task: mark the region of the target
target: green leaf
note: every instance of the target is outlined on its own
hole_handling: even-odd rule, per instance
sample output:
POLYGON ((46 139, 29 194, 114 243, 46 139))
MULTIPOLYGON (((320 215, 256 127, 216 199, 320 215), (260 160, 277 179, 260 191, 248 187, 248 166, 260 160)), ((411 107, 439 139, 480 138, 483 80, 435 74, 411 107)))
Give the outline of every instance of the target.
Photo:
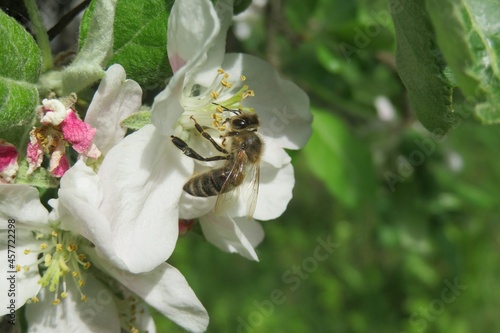
POLYGON ((78 43, 78 48, 81 49, 88 35, 88 31, 89 31, 93 13, 94 11, 96 0, 93 0, 89 5, 84 12, 80 23, 80 27, 78 43))
POLYGON ((143 110, 129 116, 122 121, 121 124, 126 127, 133 130, 137 130, 141 128, 146 125, 151 123, 151 112, 148 110, 143 110))
POLYGON ((133 79, 146 89, 154 89, 165 83, 167 78, 172 74, 167 57, 167 22, 172 2, 167 3, 163 0, 156 0, 144 2, 136 1, 119 0, 116 9, 116 19, 114 25, 113 57, 109 60, 108 65, 119 63, 125 68, 128 78, 133 79))
POLYGON ((445 65, 435 41, 434 34, 423 1, 401 0, 390 0, 391 14, 395 25, 397 49, 396 54, 396 59, 399 75, 408 92, 408 99, 420 122, 430 131, 443 136, 452 126, 454 118, 452 111, 452 88, 444 73, 445 65))
POLYGON ((59 181, 55 178, 51 176, 47 169, 43 168, 39 168, 35 170, 32 174, 28 175, 26 173, 28 169, 28 163, 26 158, 19 163, 19 167, 16 179, 16 184, 26 184, 31 185, 42 188, 55 188, 59 185, 59 181))
POLYGON ((236 0, 234 1, 233 14, 236 15, 242 12, 248 8, 251 5, 252 1, 253 0, 236 0))
POLYGON ((370 153, 365 145, 352 135, 342 121, 330 113, 320 110, 313 110, 314 119, 312 123, 313 133, 307 145, 303 150, 311 171, 324 182, 328 190, 344 204, 349 207, 354 207, 365 198, 370 198, 374 192, 375 181, 370 153))
POLYGON ((2 11, 0 11, 0 30, 2 38, 0 38, 0 65, 0 76, 14 80, 24 82, 36 83, 40 74, 41 68, 41 54, 39 49, 31 35, 20 25, 12 18, 7 15, 2 11))
POLYGON ((34 84, 38 80, 41 69, 41 54, 39 49, 32 37, 13 19, 0 10, 0 30, 2 37, 0 40, 0 68, 0 137, 14 144, 19 148, 22 138, 19 134, 25 131, 24 127, 30 126, 34 118, 36 105, 38 104, 38 92, 34 84))
POLYGON ((103 75, 105 66, 112 54, 113 42, 113 27, 115 16, 116 0, 101 0, 96 1, 91 15, 86 17, 84 24, 84 38, 81 38, 82 43, 78 54, 74 61, 63 72, 62 79, 63 95, 67 95, 73 92, 78 92, 99 80, 103 75))
POLYGON ((443 0, 437 1, 427 0, 426 5, 435 30, 438 43, 447 62, 453 72, 459 86, 470 102, 474 103, 476 113, 484 123, 500 123, 500 38, 498 22, 500 15, 500 7, 498 1, 490 0, 443 0))

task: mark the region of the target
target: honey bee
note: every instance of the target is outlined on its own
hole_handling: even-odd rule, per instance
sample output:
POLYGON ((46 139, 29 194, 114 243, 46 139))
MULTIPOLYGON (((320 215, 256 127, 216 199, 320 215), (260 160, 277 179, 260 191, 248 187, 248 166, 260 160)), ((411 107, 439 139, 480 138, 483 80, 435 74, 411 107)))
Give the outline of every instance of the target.
POLYGON ((216 168, 194 176, 186 182, 183 188, 186 192, 194 196, 201 197, 217 196, 215 207, 217 213, 239 196, 241 186, 245 183, 245 192, 247 203, 247 217, 252 217, 256 206, 259 185, 260 171, 260 161, 263 150, 263 142, 256 132, 259 126, 259 120, 256 114, 244 113, 240 110, 226 110, 236 114, 236 115, 223 121, 229 124, 229 131, 222 136, 224 145, 226 138, 230 139, 230 147, 228 151, 216 142, 208 132, 191 117, 195 124, 195 129, 219 151, 224 154, 205 158, 189 147, 187 143, 175 136, 171 136, 172 142, 187 156, 204 162, 223 160, 227 160, 222 167, 216 168))

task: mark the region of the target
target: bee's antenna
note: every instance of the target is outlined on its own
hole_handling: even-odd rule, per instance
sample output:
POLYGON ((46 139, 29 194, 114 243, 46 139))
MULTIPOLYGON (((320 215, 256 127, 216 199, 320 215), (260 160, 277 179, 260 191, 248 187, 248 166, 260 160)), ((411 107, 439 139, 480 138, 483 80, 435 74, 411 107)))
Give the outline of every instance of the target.
POLYGON ((231 112, 235 113, 236 114, 241 114, 242 112, 242 110, 238 109, 230 109, 224 106, 214 102, 211 103, 218 106, 219 106, 225 110, 231 112))

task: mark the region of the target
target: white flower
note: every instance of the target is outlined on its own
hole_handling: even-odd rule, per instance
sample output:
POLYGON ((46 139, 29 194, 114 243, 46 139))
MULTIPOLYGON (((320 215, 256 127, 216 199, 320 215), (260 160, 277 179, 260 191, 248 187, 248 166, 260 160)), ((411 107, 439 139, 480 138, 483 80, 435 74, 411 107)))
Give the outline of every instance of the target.
POLYGON ((126 118, 132 114, 138 112, 142 102, 142 90, 138 83, 132 80, 126 78, 126 74, 124 68, 118 64, 114 64, 108 68, 90 104, 85 117, 85 122, 97 129, 93 141, 104 156, 105 154, 125 136, 127 129, 120 123, 126 118))
MULTIPOLYGON (((27 315, 30 331, 71 332, 119 332, 121 327, 129 330, 133 327, 141 329, 151 329, 151 320, 146 312, 141 319, 139 314, 130 313, 128 317, 120 318, 130 307, 130 300, 124 298, 124 294, 136 295, 181 326, 190 331, 203 332, 208 324, 208 315, 182 275, 173 267, 164 262, 149 272, 137 274, 128 271, 122 259, 116 254, 112 245, 111 228, 105 216, 97 210, 103 195, 98 176, 80 160, 62 176, 59 198, 48 201, 53 208, 50 215, 40 202, 36 188, 23 185, 0 185, 0 208, 2 241, 7 239, 7 221, 14 218, 16 227, 17 269, 17 310, 29 300, 27 315), (123 310, 118 304, 128 305, 123 310), (132 318, 137 318, 137 323, 131 322, 132 318), (141 323, 145 327, 135 327, 141 323)), ((2 278, 0 293, 7 295, 8 283, 2 278)), ((8 250, 8 245, 2 242, 0 249, 6 259, 8 250)), ((0 314, 4 314, 9 310, 4 307, 0 314)), ((131 242, 129 246, 134 248, 135 244, 131 242)))
POLYGON ((220 112, 221 107, 258 113, 261 125, 257 131, 263 139, 265 147, 262 157, 260 187, 254 218, 261 220, 274 219, 282 214, 291 198, 294 183, 293 168, 284 148, 297 149, 306 142, 311 132, 311 117, 308 98, 304 92, 294 84, 281 78, 271 65, 253 56, 224 53, 226 33, 232 18, 232 2, 218 1, 215 9, 209 0, 177 0, 170 13, 168 35, 168 55, 174 74, 165 90, 156 97, 152 109, 152 123, 127 137, 110 151, 99 171, 107 194, 101 207, 108 215, 115 214, 110 223, 125 225, 114 233, 115 238, 130 240, 144 230, 153 230, 152 236, 139 239, 139 244, 159 244, 158 252, 143 245, 131 250, 126 241, 117 248, 118 252, 136 252, 137 260, 134 264, 144 270, 148 267, 141 261, 144 256, 154 257, 159 263, 169 257, 173 249, 171 240, 177 238, 179 219, 199 218, 206 239, 225 251, 237 252, 248 258, 258 260, 254 248, 263 238, 263 229, 257 222, 245 219, 246 203, 241 200, 224 216, 215 216, 214 209, 215 198, 198 198, 183 193, 182 187, 194 172, 202 172, 220 166, 223 162, 203 163, 187 157, 171 143, 170 135, 177 135, 204 156, 218 153, 211 144, 196 132, 192 116, 200 125, 211 127, 216 141, 227 130, 223 123, 231 112, 220 112), (214 128, 220 125, 220 134, 214 128))

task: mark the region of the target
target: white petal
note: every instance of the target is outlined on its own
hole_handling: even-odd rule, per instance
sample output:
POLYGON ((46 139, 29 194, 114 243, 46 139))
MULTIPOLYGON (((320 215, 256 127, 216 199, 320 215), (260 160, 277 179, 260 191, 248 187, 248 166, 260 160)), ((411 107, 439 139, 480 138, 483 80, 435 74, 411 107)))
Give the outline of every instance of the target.
POLYGON ((142 92, 141 88, 138 83, 132 80, 126 80, 126 75, 125 71, 121 65, 116 64, 109 67, 96 92, 88 109, 85 121, 97 130, 93 140, 93 142, 104 155, 124 137, 127 129, 119 123, 133 113, 137 112, 141 106, 142 92))
POLYGON ((69 111, 59 100, 53 99, 44 99, 42 102, 44 111, 46 112, 44 116, 39 120, 44 124, 51 124, 55 126, 59 125, 66 117, 69 111))
POLYGON ((245 84, 256 93, 254 97, 250 97, 244 101, 245 106, 254 107, 261 120, 261 126, 258 132, 270 140, 275 140, 280 147, 292 149, 298 149, 306 143, 311 134, 312 115, 309 109, 309 99, 303 90, 290 81, 280 78, 276 70, 268 63, 256 57, 244 54, 226 54, 222 67, 232 77, 246 76, 245 84))
POLYGON ((42 242, 34 239, 32 232, 27 230, 16 229, 16 240, 15 247, 8 248, 8 235, 7 231, 1 231, 0 234, 1 239, 0 243, 0 255, 7 263, 3 272, 4 274, 0 280, 0 296, 7 298, 5 306, 0 309, 0 316, 7 314, 9 312, 6 306, 10 300, 8 293, 13 291, 16 295, 11 298, 15 300, 15 308, 17 309, 24 305, 26 301, 37 294, 41 287, 38 283, 40 275, 36 266, 27 271, 23 269, 15 274, 15 267, 9 267, 10 264, 8 255, 15 253, 15 264, 23 266, 32 264, 36 262, 38 253, 36 252, 42 242), (23 252, 27 249, 34 251, 27 255, 23 252), (18 285, 11 289, 12 281, 18 285), (13 275, 14 279, 8 281, 13 275))
POLYGON ((61 179, 61 184, 60 189, 70 192, 72 196, 76 196, 87 202, 93 207, 97 208, 102 200, 103 196, 103 192, 99 182, 99 178, 95 172, 82 161, 78 161, 74 166, 67 171, 61 179))
POLYGON ((210 85, 213 80, 217 69, 220 68, 224 58, 227 31, 233 20, 233 0, 218 0, 215 9, 219 18, 220 25, 220 29, 215 37, 211 46, 208 50, 206 63, 205 61, 202 67, 198 69, 196 73, 195 82, 206 87, 210 85))
POLYGON ((41 204, 38 191, 33 187, 26 185, 8 185, 0 184, 0 229, 5 229, 7 226, 7 221, 10 219, 14 219, 17 225, 23 224, 38 227, 47 224, 48 218, 48 212, 42 204, 41 204))
POLYGON ((176 124, 178 119, 184 111, 184 110, 180 103, 186 73, 189 68, 183 67, 180 71, 175 74, 170 80, 166 88, 155 97, 151 110, 151 122, 158 130, 162 134, 166 137, 168 137, 173 134, 174 125, 176 124))
POLYGON ((146 303, 141 303, 145 306, 138 306, 139 308, 135 311, 140 314, 136 320, 135 325, 137 329, 141 332, 154 333, 156 333, 156 328, 155 323, 152 317, 148 308, 145 304, 146 303))
POLYGON ((61 180, 61 187, 58 193, 60 198, 49 202, 54 208, 50 215, 51 220, 61 222, 60 228, 64 230, 69 230, 76 234, 81 235, 92 242, 96 246, 97 250, 109 260, 119 267, 123 268, 127 267, 123 260, 118 256, 113 246, 112 239, 113 238, 110 223, 103 214, 98 209, 103 197, 103 191, 97 175, 82 161, 78 161, 74 166, 67 171, 61 180))
POLYGON ((216 197, 196 197, 189 194, 183 191, 181 196, 180 203, 180 211, 179 216, 184 219, 192 219, 197 218, 206 214, 214 208, 216 197))
MULTIPOLYGON (((200 218, 200 224, 204 235, 207 240, 223 251, 231 253, 237 253, 250 260, 258 261, 258 257, 252 244, 252 243, 246 236, 233 219, 227 216, 215 216, 212 212, 200 218)), ((255 241, 259 237, 252 234, 250 238, 255 241)), ((257 230, 257 227, 251 229, 257 230)))
POLYGON ((142 298, 150 305, 179 325, 191 332, 204 332, 208 325, 208 314, 181 273, 175 268, 169 264, 163 263, 159 266, 150 272, 137 274, 132 274, 125 271, 121 271, 102 262, 96 261, 95 264, 100 268, 116 279, 133 292, 142 298))
POLYGON ((288 204, 292 197, 292 190, 295 183, 293 167, 291 163, 277 169, 263 163, 261 169, 261 180, 254 218, 260 220, 268 220, 277 218, 285 211, 288 204))
POLYGON ((151 111, 151 118, 152 122, 162 134, 168 137, 173 133, 174 126, 184 110, 180 103, 184 88, 190 84, 191 77, 199 70, 208 59, 207 52, 214 43, 220 29, 219 20, 211 3, 207 0, 185 0, 175 2, 169 18, 168 41, 167 46, 170 63, 175 74, 170 80, 166 88, 156 96, 151 111), (192 17, 198 18, 194 21, 192 17))
MULTIPOLYGON (((261 164, 259 191, 258 193, 256 209, 253 217, 258 220, 268 220, 277 218, 283 213, 292 197, 292 190, 295 182, 294 178, 293 167, 291 163, 287 163, 278 168, 263 161, 261 164)), ((244 217, 247 212, 247 201, 242 197, 228 210, 228 215, 234 217, 244 217)))
POLYGON ((174 249, 178 234, 178 219, 179 201, 184 183, 189 178, 193 171, 193 163, 187 159, 179 158, 179 150, 171 143, 170 138, 160 135, 153 125, 147 125, 140 130, 128 136, 108 152, 98 173, 103 184, 104 196, 100 209, 111 223, 114 247, 119 255, 127 264, 130 272, 140 272, 149 271, 168 258, 174 249))
POLYGON ((120 326, 119 315, 111 293, 105 286, 90 275, 85 279, 86 283, 83 289, 88 298, 87 302, 81 301, 79 292, 76 289, 72 281, 68 285, 68 297, 65 299, 61 299, 61 303, 55 306, 51 303, 54 299, 54 293, 48 291, 48 288, 42 289, 39 296, 41 302, 27 305, 26 314, 28 325, 28 331, 31 333, 44 333, 48 332, 55 333, 80 333, 111 332, 120 333, 120 326))
POLYGON ((284 149, 280 146, 276 140, 270 139, 269 140, 263 135, 264 149, 262 156, 262 161, 270 164, 274 167, 279 168, 286 164, 290 163, 291 159, 284 149))
POLYGON ((264 230, 261 224, 253 219, 241 218, 235 217, 233 219, 241 231, 245 236, 254 248, 258 246, 263 240, 265 235, 264 230))
POLYGON ((219 33, 220 27, 219 20, 211 2, 208 0, 183 0, 175 2, 170 13, 168 25, 168 36, 167 49, 170 62, 172 68, 175 74, 185 63, 200 60, 200 56, 203 56, 202 62, 206 60, 206 53, 208 49, 214 42, 214 38, 219 33))

